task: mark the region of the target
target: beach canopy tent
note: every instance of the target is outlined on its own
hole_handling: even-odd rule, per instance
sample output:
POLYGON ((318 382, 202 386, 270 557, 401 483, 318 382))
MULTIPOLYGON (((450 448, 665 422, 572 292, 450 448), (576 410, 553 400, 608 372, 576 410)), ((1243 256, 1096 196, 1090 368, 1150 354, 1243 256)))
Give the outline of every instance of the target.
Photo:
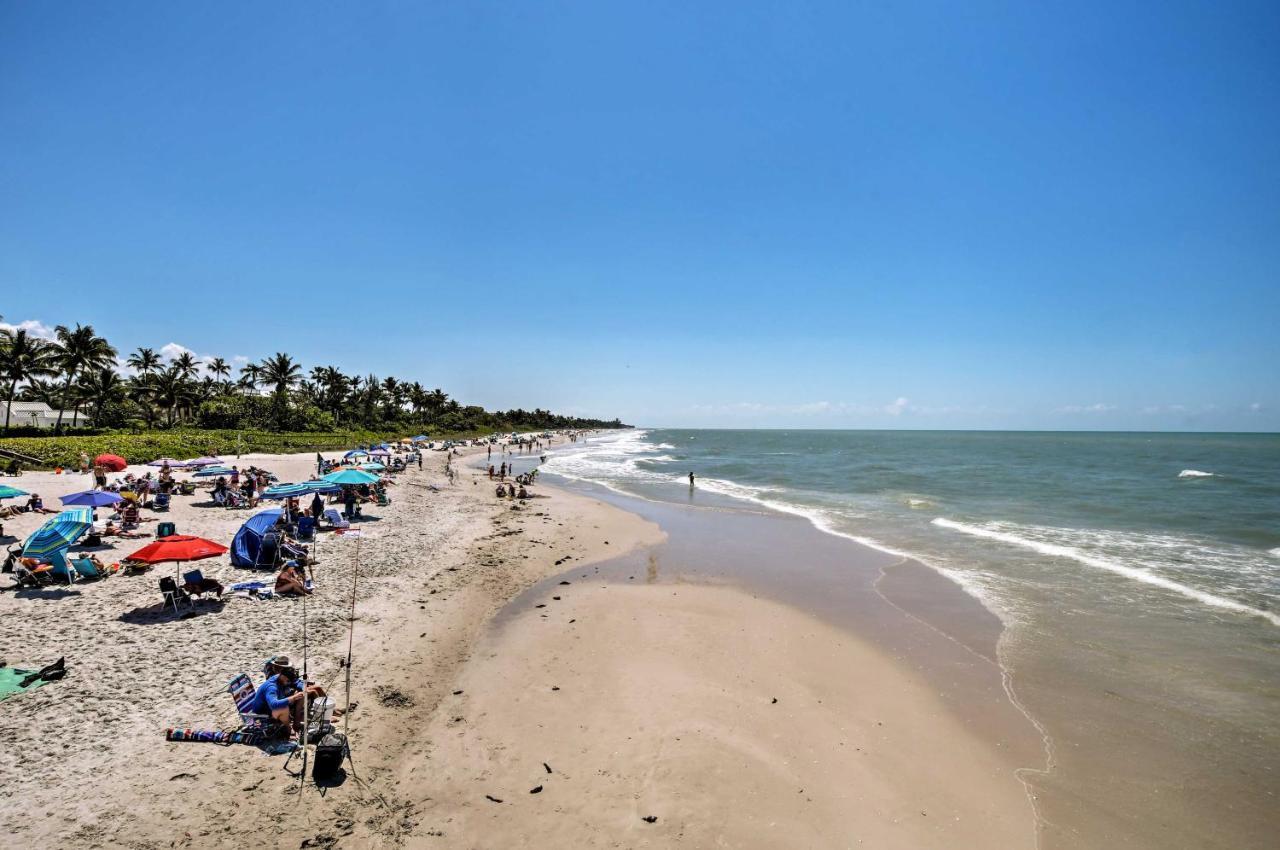
POLYGON ((256 561, 263 536, 274 527, 283 511, 279 508, 270 508, 253 515, 244 522, 233 538, 230 549, 231 562, 233 566, 250 568, 256 566, 256 561))
POLYGON ((30 495, 27 492, 7 485, 0 485, 0 499, 16 498, 17 497, 30 495))
POLYGON ((94 463, 114 472, 118 472, 123 471, 128 464, 124 458, 120 456, 112 454, 102 454, 95 458, 94 463))
POLYGON ((219 465, 207 466, 195 473, 193 477, 213 477, 233 474, 235 470, 219 465))
POLYGON ((363 457, 369 456, 369 452, 362 449, 356 449, 346 452, 343 456, 344 458, 363 457))
POLYGON ((66 506, 76 506, 93 508, 115 504, 124 500, 122 496, 112 492, 91 490, 74 493, 60 497, 62 504, 66 506))
POLYGON ((362 470, 354 469, 343 469, 325 475, 321 479, 336 484, 347 485, 373 484, 378 482, 378 477, 362 470))
POLYGON ((23 547, 22 553, 23 557, 40 557, 70 547, 92 526, 92 510, 84 507, 74 507, 63 511, 47 521, 28 538, 23 547))

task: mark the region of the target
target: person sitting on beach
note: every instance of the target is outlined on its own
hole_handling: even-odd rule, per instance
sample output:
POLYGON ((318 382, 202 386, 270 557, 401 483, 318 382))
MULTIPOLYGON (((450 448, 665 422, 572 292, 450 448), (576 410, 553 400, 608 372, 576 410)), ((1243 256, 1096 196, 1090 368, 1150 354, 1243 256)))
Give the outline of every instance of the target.
POLYGON ((293 595, 298 596, 312 594, 311 590, 306 587, 304 577, 300 569, 292 562, 287 562, 283 567, 277 577, 275 584, 275 593, 279 595, 293 595))
POLYGON ((44 507, 43 501, 38 493, 32 493, 25 506, 24 511, 32 513, 57 513, 57 511, 50 509, 44 507))
POLYGON ((523 500, 529 497, 527 492, 523 484, 519 489, 517 493, 517 498, 523 500))
POLYGON ((322 687, 304 682, 286 655, 277 655, 268 661, 264 668, 266 679, 256 692, 250 712, 258 715, 269 716, 293 732, 300 731, 304 717, 304 704, 308 697, 312 700, 324 698, 327 694, 322 687))

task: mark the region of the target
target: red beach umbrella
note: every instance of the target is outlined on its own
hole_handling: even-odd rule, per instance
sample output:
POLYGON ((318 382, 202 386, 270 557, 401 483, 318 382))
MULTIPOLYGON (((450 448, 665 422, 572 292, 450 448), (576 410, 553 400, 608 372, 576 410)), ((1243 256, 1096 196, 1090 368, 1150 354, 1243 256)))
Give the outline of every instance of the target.
POLYGON ((173 535, 160 538, 128 556, 128 560, 154 564, 169 561, 190 561, 213 557, 227 553, 228 549, 220 544, 199 537, 182 535, 173 535))
POLYGON ((114 472, 119 472, 125 469, 127 462, 123 457, 112 454, 103 454, 95 458, 95 463, 104 467, 114 472))

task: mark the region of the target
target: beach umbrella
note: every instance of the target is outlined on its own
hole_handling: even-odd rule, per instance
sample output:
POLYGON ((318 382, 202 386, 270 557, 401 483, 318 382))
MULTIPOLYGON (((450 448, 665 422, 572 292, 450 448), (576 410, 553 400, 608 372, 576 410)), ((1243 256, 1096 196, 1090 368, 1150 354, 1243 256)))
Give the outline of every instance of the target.
POLYGON ((190 467, 201 467, 224 464, 224 461, 217 457, 207 456, 186 461, 184 465, 190 467))
POLYGON ((0 485, 0 499, 16 498, 16 497, 29 495, 27 492, 7 485, 0 485))
POLYGON ((390 456, 391 452, 383 447, 378 447, 368 453, 372 456, 390 456))
POLYGON ((22 553, 24 557, 35 557, 49 554, 68 547, 75 543, 92 524, 92 510, 84 507, 75 507, 63 511, 47 521, 29 537, 24 545, 22 553))
POLYGON ((345 458, 351 458, 360 456, 367 457, 370 453, 362 449, 357 449, 346 452, 343 456, 345 458))
POLYGON ((147 463, 146 466, 161 467, 167 464, 171 467, 179 467, 185 465, 184 462, 169 458, 161 458, 147 463))
POLYGON ((67 506, 79 506, 92 508, 114 504, 124 500, 118 493, 92 490, 74 493, 60 497, 60 501, 67 506))
POLYGON ((208 466, 193 474, 193 477, 214 477, 224 475, 229 475, 233 474, 233 470, 223 466, 218 466, 208 466))
POLYGON ((359 468, 371 472, 378 472, 386 469, 384 464, 377 462, 366 462, 368 463, 361 464, 359 468))
POLYGON ((152 564, 174 561, 176 569, 180 570, 180 563, 219 556, 228 552, 228 548, 217 543, 200 537, 183 535, 173 535, 160 538, 128 556, 127 560, 152 564))
POLYGON ((309 492, 328 494, 337 493, 341 491, 341 486, 331 482, 323 480, 310 480, 301 485, 307 488, 309 492))
POLYGON ((328 474, 322 477, 322 480, 341 485, 373 484, 378 482, 378 477, 362 470, 354 469, 343 469, 328 474))
POLYGON ((267 499, 283 499, 299 497, 312 492, 305 484, 283 483, 271 486, 262 491, 261 497, 267 499))
POLYGON ((425 435, 418 435, 412 438, 411 437, 412 442, 424 442, 429 440, 429 437, 425 435))
POLYGON ((103 454, 96 457, 94 463, 114 472, 120 472, 128 465, 126 460, 122 456, 111 454, 103 454))

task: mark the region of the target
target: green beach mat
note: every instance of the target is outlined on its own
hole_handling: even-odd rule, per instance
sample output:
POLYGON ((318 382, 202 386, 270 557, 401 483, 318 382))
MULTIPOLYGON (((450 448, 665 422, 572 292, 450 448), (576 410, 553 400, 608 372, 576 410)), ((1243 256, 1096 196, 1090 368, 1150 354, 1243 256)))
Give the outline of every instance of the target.
POLYGON ((12 668, 7 666, 0 668, 0 702, 18 694, 33 690, 45 684, 45 680, 37 679, 27 688, 22 687, 21 682, 28 676, 37 671, 12 668))

